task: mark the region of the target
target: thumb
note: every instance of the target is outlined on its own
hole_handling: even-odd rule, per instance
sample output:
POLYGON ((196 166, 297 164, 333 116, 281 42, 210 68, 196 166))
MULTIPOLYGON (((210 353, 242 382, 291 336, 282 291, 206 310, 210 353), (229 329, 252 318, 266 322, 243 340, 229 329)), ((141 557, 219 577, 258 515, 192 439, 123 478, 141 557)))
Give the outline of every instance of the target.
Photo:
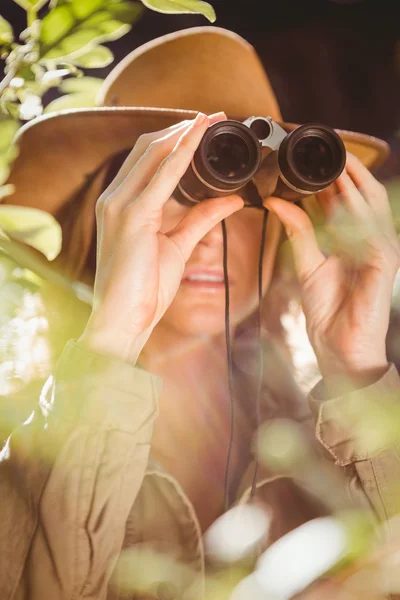
POLYGON ((218 198, 211 198, 198 203, 193 206, 176 226, 166 234, 179 248, 185 261, 187 261, 195 247, 215 226, 235 212, 243 208, 244 202, 242 198, 235 195, 218 198))
POLYGON ((319 248, 314 229, 311 221, 307 214, 298 206, 292 203, 276 197, 271 197, 263 202, 265 207, 276 215, 283 225, 292 248, 297 275, 301 283, 311 276, 316 269, 326 261, 325 257, 319 248))

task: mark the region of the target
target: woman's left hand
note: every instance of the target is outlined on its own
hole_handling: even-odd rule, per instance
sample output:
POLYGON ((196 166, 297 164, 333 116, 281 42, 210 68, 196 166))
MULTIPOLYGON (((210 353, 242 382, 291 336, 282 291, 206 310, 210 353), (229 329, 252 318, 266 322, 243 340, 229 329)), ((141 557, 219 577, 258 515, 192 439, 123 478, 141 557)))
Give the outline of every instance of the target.
POLYGON ((317 195, 326 219, 326 228, 334 242, 334 246, 326 257, 318 246, 315 230, 307 213, 297 205, 272 196, 263 204, 278 216, 284 227, 291 244, 296 270, 300 285, 308 335, 317 357, 321 372, 324 377, 332 375, 346 375, 357 381, 371 382, 385 372, 388 366, 386 354, 386 341, 394 279, 400 264, 400 246, 394 226, 386 190, 361 163, 356 157, 348 153, 345 170, 332 186, 317 195))

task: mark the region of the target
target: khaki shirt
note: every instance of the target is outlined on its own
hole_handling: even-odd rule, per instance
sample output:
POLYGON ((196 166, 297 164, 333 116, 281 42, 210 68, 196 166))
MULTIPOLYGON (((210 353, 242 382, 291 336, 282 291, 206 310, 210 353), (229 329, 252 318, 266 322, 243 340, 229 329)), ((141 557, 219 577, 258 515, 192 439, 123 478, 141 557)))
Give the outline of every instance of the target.
MULTIPOLYGON (((0 600, 91 599, 131 599, 186 600, 222 597, 206 591, 207 573, 218 574, 218 567, 206 559, 200 526, 192 505, 179 483, 161 468, 151 457, 152 426, 157 413, 157 400, 161 390, 161 379, 142 369, 89 351, 70 341, 64 350, 54 375, 46 384, 40 399, 40 409, 21 427, 12 434, 1 454, 0 473, 0 600)), ((382 413, 400 390, 400 379, 393 364, 384 376, 372 386, 337 397, 323 400, 323 383, 317 384, 309 398, 316 425, 315 432, 327 459, 327 476, 341 477, 343 481, 343 507, 349 501, 372 509, 376 517, 383 521, 400 511, 400 497, 394 493, 393 481, 400 481, 400 445, 394 440, 388 447, 356 450, 351 427, 347 428, 335 420, 338 409, 357 412, 369 391, 382 400, 382 413)), ((321 505, 294 479, 272 473, 261 467, 258 472, 256 499, 270 506, 274 518, 267 544, 309 519, 322 514, 321 505)), ((254 467, 250 464, 239 490, 237 502, 247 502, 254 467)))

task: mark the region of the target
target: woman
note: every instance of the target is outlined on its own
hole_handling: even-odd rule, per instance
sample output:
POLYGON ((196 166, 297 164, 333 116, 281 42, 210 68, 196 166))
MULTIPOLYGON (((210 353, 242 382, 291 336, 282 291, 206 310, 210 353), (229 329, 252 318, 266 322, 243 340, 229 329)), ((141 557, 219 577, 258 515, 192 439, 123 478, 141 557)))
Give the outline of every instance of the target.
MULTIPOLYGON (((176 598, 198 598, 203 594, 205 562, 202 535, 223 511, 223 483, 230 436, 226 365, 221 223, 225 219, 228 233, 232 336, 257 307, 257 259, 264 212, 244 208, 241 196, 207 200, 191 208, 178 204, 172 195, 209 124, 227 117, 223 112, 208 116, 200 112, 196 118, 140 137, 119 172, 96 201, 97 245, 93 311, 79 342, 69 342, 41 398, 42 413, 14 434, 3 450, 1 508, 2 549, 0 588, 2 598, 176 598)), ((343 206, 359 230, 364 231, 365 251, 359 263, 350 262, 344 243, 327 258, 319 249, 311 221, 301 208, 275 197, 263 201, 269 212, 263 279, 266 293, 271 277, 282 222, 292 248, 310 337, 324 380, 311 394, 311 404, 317 417, 317 438, 343 470, 354 499, 372 505, 379 517, 397 512, 399 507, 390 494, 387 479, 400 477, 400 464, 395 444, 360 454, 352 431, 334 420, 335 410, 359 406, 360 396, 381 393, 383 407, 390 406, 383 394, 399 386, 397 371, 386 362, 385 343, 393 282, 399 263, 399 249, 385 190, 356 158, 349 153, 344 174, 317 199, 329 219, 343 206), (339 390, 337 377, 345 376, 353 387, 339 390)), ((268 543, 324 510, 288 478, 260 471, 256 498, 271 509, 273 517, 268 543)), ((231 500, 247 501, 252 486, 251 442, 254 435, 253 406, 242 404, 238 407, 236 444, 231 459, 231 500)))

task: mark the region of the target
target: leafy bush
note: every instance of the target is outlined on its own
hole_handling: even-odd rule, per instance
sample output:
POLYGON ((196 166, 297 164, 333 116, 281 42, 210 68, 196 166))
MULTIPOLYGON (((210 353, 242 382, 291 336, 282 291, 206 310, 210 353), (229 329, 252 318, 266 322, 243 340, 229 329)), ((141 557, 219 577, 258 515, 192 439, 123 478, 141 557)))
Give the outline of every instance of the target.
MULTIPOLYGON (((93 107, 102 80, 85 75, 83 69, 102 68, 110 65, 114 59, 113 53, 106 44, 125 36, 146 8, 164 13, 201 13, 211 22, 216 21, 212 5, 199 0, 13 0, 26 11, 27 26, 17 41, 11 24, 0 15, 0 58, 5 61, 5 73, 0 85, 0 284, 2 291, 0 302, 0 388, 4 394, 12 394, 26 388, 33 381, 47 376, 57 355, 72 332, 85 322, 91 301, 91 290, 82 284, 70 281, 46 267, 17 242, 22 241, 38 249, 50 260, 56 257, 61 247, 61 230, 55 219, 47 213, 36 209, 1 205, 1 199, 14 191, 12 185, 4 185, 8 178, 11 164, 18 152, 12 140, 22 124, 46 112, 69 108, 93 107), (52 87, 62 94, 44 109, 43 97, 52 87)), ((11 402, 10 428, 21 417, 11 402)))

